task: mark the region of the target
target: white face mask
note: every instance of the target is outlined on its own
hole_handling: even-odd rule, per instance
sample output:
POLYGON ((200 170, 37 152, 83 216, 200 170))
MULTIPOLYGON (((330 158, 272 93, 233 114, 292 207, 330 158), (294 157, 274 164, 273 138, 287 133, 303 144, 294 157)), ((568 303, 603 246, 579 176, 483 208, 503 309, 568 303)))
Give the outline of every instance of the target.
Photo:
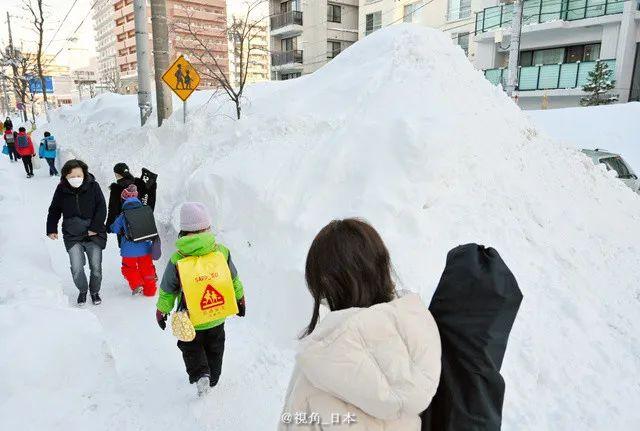
POLYGON ((83 182, 84 178, 82 177, 75 177, 71 178, 66 179, 73 188, 77 188, 81 186, 83 182))

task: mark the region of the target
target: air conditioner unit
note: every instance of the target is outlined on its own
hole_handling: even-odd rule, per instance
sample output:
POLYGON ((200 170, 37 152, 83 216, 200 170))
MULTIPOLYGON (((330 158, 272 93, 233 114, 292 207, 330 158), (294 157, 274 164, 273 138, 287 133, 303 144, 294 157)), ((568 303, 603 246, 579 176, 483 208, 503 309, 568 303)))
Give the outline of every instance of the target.
POLYGON ((503 29, 501 28, 499 28, 494 31, 494 42, 497 44, 499 44, 503 42, 503 29))

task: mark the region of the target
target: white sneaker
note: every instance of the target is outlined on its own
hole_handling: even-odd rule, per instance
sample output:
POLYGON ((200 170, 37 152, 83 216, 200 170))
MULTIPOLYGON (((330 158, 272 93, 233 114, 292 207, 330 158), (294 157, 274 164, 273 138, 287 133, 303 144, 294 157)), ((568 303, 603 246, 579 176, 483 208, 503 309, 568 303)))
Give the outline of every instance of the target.
POLYGON ((196 383, 197 391, 198 396, 201 397, 205 395, 209 392, 210 388, 210 380, 209 376, 205 375, 200 378, 196 383))

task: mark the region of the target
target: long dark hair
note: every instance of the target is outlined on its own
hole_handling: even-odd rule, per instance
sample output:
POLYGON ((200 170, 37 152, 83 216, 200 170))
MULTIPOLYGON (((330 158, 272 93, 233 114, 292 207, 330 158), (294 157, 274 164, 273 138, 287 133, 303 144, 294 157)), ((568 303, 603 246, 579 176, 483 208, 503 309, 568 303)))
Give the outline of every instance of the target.
POLYGON ((64 164, 61 170, 61 177, 66 181, 66 176, 75 168, 81 168, 83 172, 83 175, 86 179, 88 176, 88 167, 86 163, 81 160, 77 159, 71 159, 64 164))
POLYGON ((333 220, 319 232, 313 241, 307 256, 305 274, 307 286, 314 300, 313 316, 302 337, 311 334, 318 323, 320 302, 324 299, 332 311, 355 307, 365 308, 376 304, 392 301, 396 295, 395 285, 392 279, 392 270, 389 253, 383 241, 377 231, 364 220, 352 219, 333 220))

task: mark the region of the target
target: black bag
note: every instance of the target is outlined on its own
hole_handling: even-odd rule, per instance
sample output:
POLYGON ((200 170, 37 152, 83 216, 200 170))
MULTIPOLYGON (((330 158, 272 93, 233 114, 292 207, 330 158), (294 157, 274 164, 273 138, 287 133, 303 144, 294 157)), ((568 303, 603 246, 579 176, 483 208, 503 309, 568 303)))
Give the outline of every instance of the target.
POLYGON ((127 231, 126 238, 131 241, 136 242, 148 241, 158 237, 158 233, 154 217, 153 210, 144 204, 143 206, 135 208, 123 210, 127 231))
POLYGON ((157 179, 158 175, 152 172, 143 167, 140 178, 135 178, 135 183, 138 189, 138 198, 144 205, 148 205, 151 209, 155 209, 156 194, 157 184, 157 179))
POLYGON ((429 407, 422 415, 422 431, 496 431, 501 429, 502 409, 505 386, 500 370, 510 332, 523 297, 515 278, 496 250, 475 244, 467 244, 451 250, 447 256, 446 266, 429 308, 439 328, 442 345, 442 369, 439 387, 429 407))

